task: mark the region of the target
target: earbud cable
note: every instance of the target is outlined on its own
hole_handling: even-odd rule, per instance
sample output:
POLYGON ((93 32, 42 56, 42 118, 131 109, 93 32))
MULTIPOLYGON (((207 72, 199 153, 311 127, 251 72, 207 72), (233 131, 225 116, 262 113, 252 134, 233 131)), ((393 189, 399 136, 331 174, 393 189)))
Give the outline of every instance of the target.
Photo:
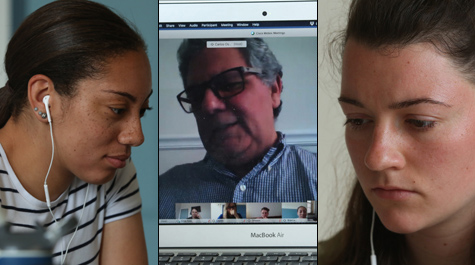
MULTIPOLYGON (((52 147, 52 154, 50 163, 45 179, 44 184, 46 187, 47 183, 47 179, 49 175, 52 165, 54 157, 54 143, 53 136, 52 125, 50 121, 49 123, 50 128, 50 132, 52 147)), ((49 198, 49 195, 48 196, 49 198)))
MULTIPOLYGON (((50 121, 49 120, 50 132, 52 147, 52 154, 50 164, 45 178, 44 185, 45 194, 47 206, 53 218, 54 222, 58 225, 58 223, 52 211, 51 206, 51 202, 49 196, 49 192, 47 184, 47 180, 51 169, 54 157, 54 140, 52 128, 52 122, 50 121)), ((87 186, 85 198, 80 218, 73 234, 67 246, 65 251, 63 251, 64 247, 64 236, 62 240, 61 255, 61 264, 64 264, 65 261, 68 253, 69 247, 76 234, 77 231, 80 223, 84 214, 84 212, 87 200, 89 188, 89 183, 87 186)))
POLYGON ((62 256, 62 260, 61 264, 64 264, 65 261, 67 256, 70 245, 72 241, 75 236, 78 229, 80 223, 83 217, 86 204, 88 195, 89 187, 89 183, 87 186, 85 198, 83 205, 83 206, 80 218, 79 217, 78 223, 72 236, 66 248, 65 254, 64 256, 64 260, 62 256))
POLYGON ((375 210, 373 209, 372 217, 372 221, 370 233, 370 237, 371 251, 371 265, 377 265, 377 261, 374 249, 373 239, 373 235, 375 220, 375 210))
MULTIPOLYGON (((54 157, 54 141, 52 128, 52 124, 53 123, 49 122, 50 132, 51 141, 52 149, 52 153, 49 167, 45 178, 44 185, 44 186, 46 201, 47 206, 51 214, 56 225, 59 225, 52 211, 51 207, 51 203, 49 195, 49 189, 48 191, 47 181, 52 165, 54 157)), ((63 254, 64 244, 64 240, 62 240, 61 256, 61 260, 63 260, 63 254)))

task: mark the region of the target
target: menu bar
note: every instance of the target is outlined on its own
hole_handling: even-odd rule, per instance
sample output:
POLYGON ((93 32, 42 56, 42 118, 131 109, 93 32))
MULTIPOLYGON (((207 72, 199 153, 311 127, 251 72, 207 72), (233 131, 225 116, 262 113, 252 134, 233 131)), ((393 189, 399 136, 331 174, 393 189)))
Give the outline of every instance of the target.
POLYGON ((231 29, 236 28, 240 29, 249 28, 288 28, 292 27, 305 28, 317 27, 317 20, 306 20, 304 21, 267 21, 245 22, 198 22, 176 23, 159 23, 159 30, 167 30, 188 29, 186 30, 195 29, 231 29))

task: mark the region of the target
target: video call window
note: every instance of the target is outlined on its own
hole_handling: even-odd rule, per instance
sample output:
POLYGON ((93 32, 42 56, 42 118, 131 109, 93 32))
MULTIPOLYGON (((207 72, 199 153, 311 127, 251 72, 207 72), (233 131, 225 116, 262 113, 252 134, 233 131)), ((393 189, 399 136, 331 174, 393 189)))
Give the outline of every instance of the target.
MULTIPOLYGON (((224 187, 212 182, 213 179, 219 179, 236 172, 226 172, 224 156, 229 150, 222 154, 211 150, 220 150, 216 146, 223 146, 216 138, 208 138, 207 128, 211 128, 208 132, 212 134, 218 129, 212 129, 213 123, 201 125, 197 121, 210 119, 210 117, 199 116, 191 110, 201 110, 195 102, 203 100, 204 84, 211 85, 213 94, 224 102, 233 98, 244 96, 250 88, 247 83, 256 78, 262 78, 267 70, 262 67, 238 68, 242 71, 231 71, 236 65, 231 65, 224 71, 218 71, 209 77, 188 86, 180 74, 177 52, 184 39, 160 39, 160 66, 159 91, 160 109, 159 130, 160 160, 159 209, 160 219, 187 218, 194 216, 190 207, 201 207, 200 219, 217 219, 213 212, 223 213, 222 209, 218 210, 210 206, 205 207, 201 203, 221 203, 231 197, 236 201, 256 201, 252 194, 260 181, 248 181, 244 178, 234 177, 224 187), (232 92, 224 91, 224 84, 240 84, 232 92), (175 204, 188 204, 185 208, 175 209, 175 204), (187 89, 199 89, 197 93, 188 92, 182 93, 187 89), (217 170, 206 170, 211 166, 217 170), (201 182, 195 180, 204 178, 201 182)), ((280 99, 283 103, 279 108, 278 117, 274 116, 270 122, 274 124, 278 138, 302 161, 305 177, 296 177, 295 172, 285 172, 295 167, 280 159, 271 160, 276 156, 268 150, 268 163, 258 164, 252 169, 259 173, 257 177, 263 178, 268 173, 280 184, 268 183, 269 187, 293 185, 296 189, 270 190, 265 194, 260 191, 260 204, 269 201, 299 201, 316 200, 317 180, 317 120, 315 115, 302 115, 302 113, 317 113, 317 39, 313 37, 274 37, 262 38, 282 67, 278 77, 281 87, 280 99), (282 173, 287 177, 281 178, 282 173)), ((238 204, 237 212, 244 219, 253 219, 262 218, 263 207, 268 207, 270 219, 284 218, 284 215, 295 216, 290 208, 275 208, 271 205, 263 205, 255 211, 249 211, 249 205, 242 206, 238 204)), ((235 38, 236 43, 250 45, 250 40, 245 38, 235 38)), ((237 118, 231 121, 246 119, 236 112, 237 118)), ((276 154, 281 151, 281 145, 275 147, 276 154)), ((218 125, 219 131, 226 125, 218 125)), ((231 49, 246 49, 240 46, 231 49)), ((288 161, 296 161, 292 156, 288 161)), ((249 116, 254 117, 262 111, 249 116)))

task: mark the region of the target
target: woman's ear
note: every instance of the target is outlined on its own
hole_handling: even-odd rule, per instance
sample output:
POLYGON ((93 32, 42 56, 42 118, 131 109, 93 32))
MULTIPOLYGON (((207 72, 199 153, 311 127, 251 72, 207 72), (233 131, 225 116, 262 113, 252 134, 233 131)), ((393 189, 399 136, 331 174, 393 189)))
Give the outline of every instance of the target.
POLYGON ((28 83, 28 98, 30 106, 35 112, 35 117, 39 120, 43 122, 47 122, 46 107, 43 101, 43 99, 46 95, 50 95, 49 104, 50 107, 53 101, 54 101, 52 96, 54 91, 54 86, 52 80, 48 77, 44 75, 38 74, 31 77, 28 83))

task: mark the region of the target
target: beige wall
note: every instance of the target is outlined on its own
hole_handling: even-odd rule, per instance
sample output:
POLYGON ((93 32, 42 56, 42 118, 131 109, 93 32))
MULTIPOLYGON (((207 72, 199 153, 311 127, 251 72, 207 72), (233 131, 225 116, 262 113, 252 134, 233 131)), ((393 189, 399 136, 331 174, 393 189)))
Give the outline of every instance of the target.
POLYGON ((345 120, 337 101, 340 85, 340 73, 338 69, 338 61, 332 62, 327 54, 330 48, 329 43, 344 26, 346 21, 346 15, 350 0, 319 0, 318 16, 319 32, 319 67, 318 84, 319 88, 318 99, 318 160, 319 164, 318 173, 319 178, 318 197, 318 203, 319 241, 325 240, 342 228, 343 206, 346 202, 349 187, 352 180, 350 172, 352 167, 348 157, 344 140, 344 129, 343 125, 345 120))

